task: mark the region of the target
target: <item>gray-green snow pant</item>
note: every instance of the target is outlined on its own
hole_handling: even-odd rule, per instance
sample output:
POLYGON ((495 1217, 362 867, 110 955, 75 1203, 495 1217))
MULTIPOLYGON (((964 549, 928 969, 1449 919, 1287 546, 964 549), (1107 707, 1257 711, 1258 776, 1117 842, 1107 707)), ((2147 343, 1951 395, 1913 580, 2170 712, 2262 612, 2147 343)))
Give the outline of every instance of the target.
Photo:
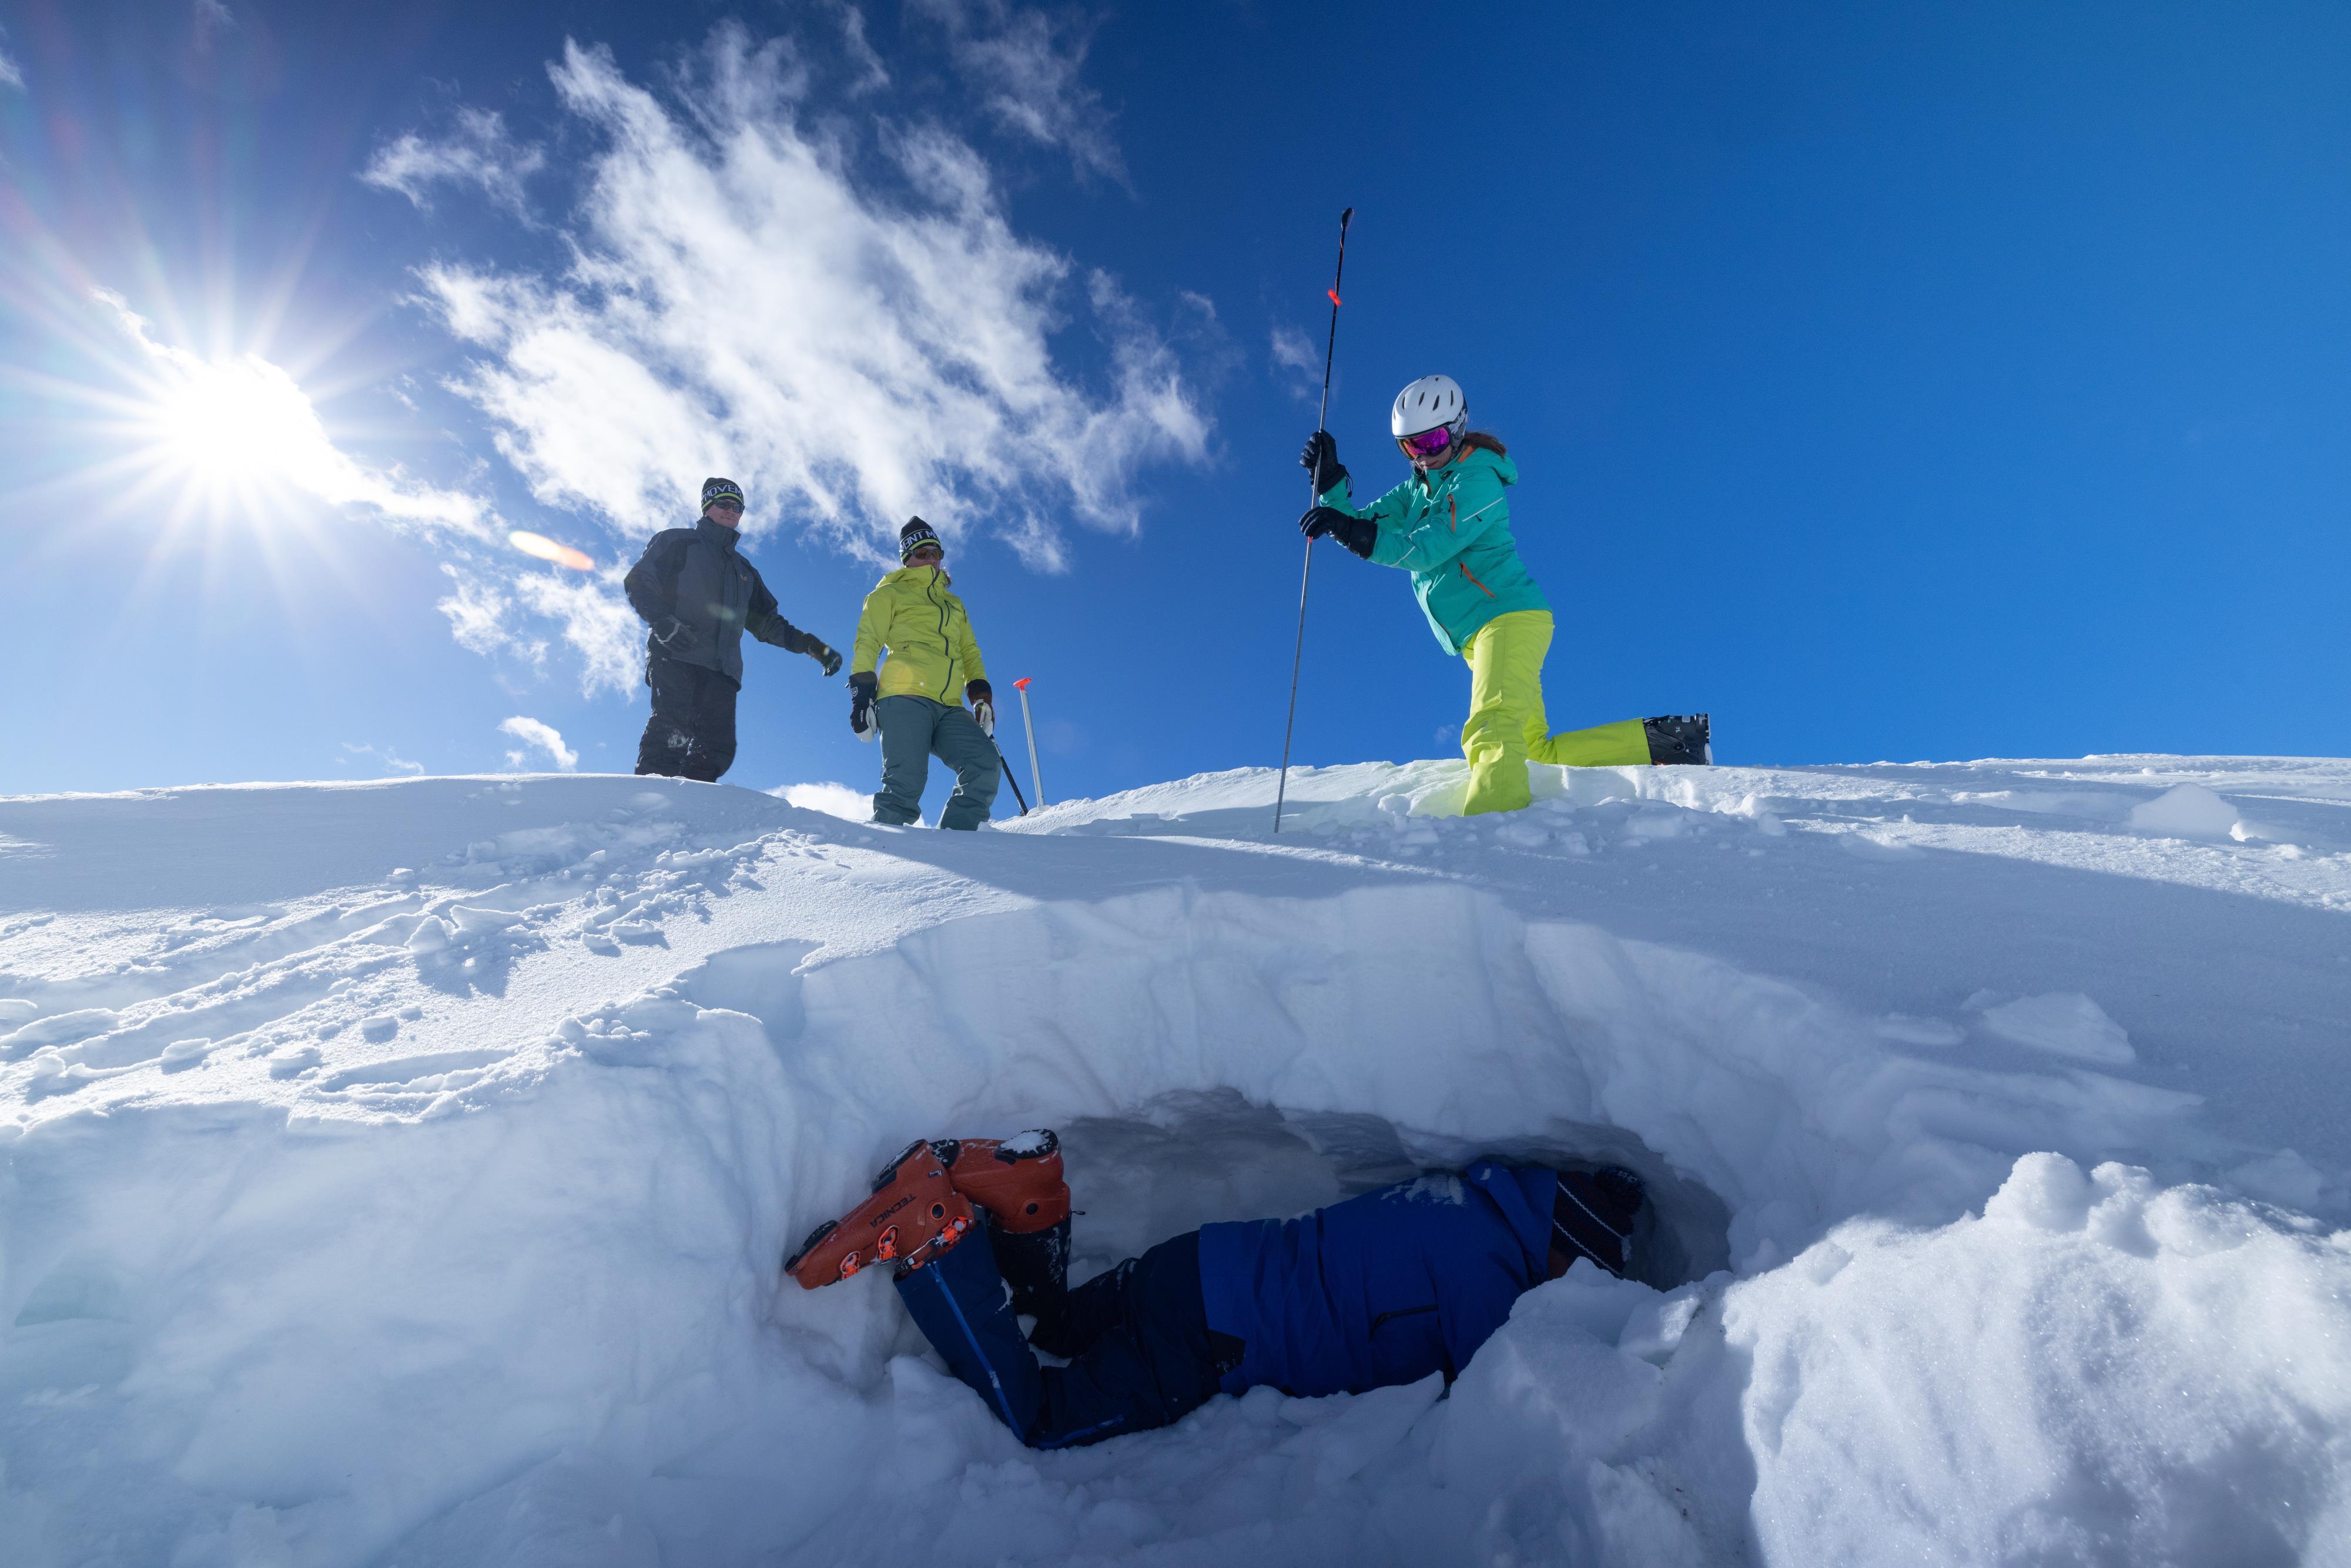
POLYGON ((927 779, 929 757, 935 754, 956 771, 959 784, 941 813, 940 828, 972 831, 987 819, 1001 779, 1001 764, 995 746, 965 707, 949 706, 918 695, 894 695, 876 701, 883 760, 883 788, 872 797, 874 822, 904 826, 918 821, 921 800, 927 779))

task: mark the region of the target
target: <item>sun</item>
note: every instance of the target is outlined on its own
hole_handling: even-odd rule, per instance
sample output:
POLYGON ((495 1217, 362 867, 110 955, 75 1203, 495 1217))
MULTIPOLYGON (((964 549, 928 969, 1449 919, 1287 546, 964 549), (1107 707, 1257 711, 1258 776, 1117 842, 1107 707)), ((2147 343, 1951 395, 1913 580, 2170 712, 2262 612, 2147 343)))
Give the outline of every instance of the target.
POLYGON ((152 364, 139 423, 142 463, 188 501, 208 509, 234 508, 250 515, 280 510, 304 493, 316 496, 340 488, 335 451, 308 396, 287 371, 251 353, 212 361, 168 350, 152 364))
POLYGON ((202 354, 162 340, 120 297, 99 289, 92 298, 112 314, 126 352, 103 361, 120 378, 119 387, 92 394, 93 429, 107 436, 104 473, 134 505, 169 526, 201 524, 276 533, 318 520, 327 511, 358 505, 398 515, 470 522, 465 501, 361 464, 341 450, 322 422, 310 393, 288 369, 252 350, 202 354))
POLYGON ((156 388, 151 418, 154 458, 167 469, 209 486, 242 488, 264 487, 277 483, 298 485, 307 456, 325 438, 308 398, 284 370, 248 355, 222 362, 184 360, 172 365, 156 388))
POLYGON ((250 350, 205 355, 161 339, 147 320, 110 290, 91 289, 89 299, 113 318, 113 348, 90 354, 103 382, 30 377, 57 406, 77 411, 67 427, 88 460, 41 483, 104 498, 110 512, 141 519, 162 554, 185 542, 257 541, 273 560, 283 548, 310 543, 313 556, 343 557, 339 523, 371 516, 396 530, 433 538, 460 551, 509 549, 569 571, 592 572, 598 562, 583 550, 507 523, 490 497, 413 476, 403 465, 353 454, 328 426, 298 371, 250 350))

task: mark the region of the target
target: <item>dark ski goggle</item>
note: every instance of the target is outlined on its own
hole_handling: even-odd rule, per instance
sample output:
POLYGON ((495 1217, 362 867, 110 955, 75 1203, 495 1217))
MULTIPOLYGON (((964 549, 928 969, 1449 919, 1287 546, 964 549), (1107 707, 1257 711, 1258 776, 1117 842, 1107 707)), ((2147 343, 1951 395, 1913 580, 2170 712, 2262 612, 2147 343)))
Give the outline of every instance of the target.
POLYGON ((1408 457, 1426 458, 1440 455, 1452 444, 1453 437, 1449 426, 1441 426, 1416 435, 1397 437, 1397 444, 1408 457))

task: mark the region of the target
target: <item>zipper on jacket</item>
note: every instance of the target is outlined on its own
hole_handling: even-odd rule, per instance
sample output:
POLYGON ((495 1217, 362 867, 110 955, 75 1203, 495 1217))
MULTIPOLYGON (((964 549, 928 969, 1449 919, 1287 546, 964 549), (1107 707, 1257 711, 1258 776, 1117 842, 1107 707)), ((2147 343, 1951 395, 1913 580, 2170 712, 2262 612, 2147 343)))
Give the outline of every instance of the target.
POLYGON ((1497 597, 1484 583, 1470 573, 1465 563, 1457 559, 1457 563, 1465 578, 1476 586, 1490 599, 1497 597))
MULTIPOLYGON (((947 700, 947 692, 953 687, 956 661, 949 634, 950 612, 945 599, 934 597, 934 601, 938 606, 943 651, 946 656, 946 672, 945 684, 937 700, 945 704, 947 700)), ((935 595, 938 589, 938 568, 933 567, 934 576, 928 591, 935 595)))
POLYGON ((1423 1306, 1389 1311, 1376 1315, 1370 1325, 1370 1332, 1375 1334, 1384 1323, 1394 1319, 1418 1314, 1436 1312, 1438 1309, 1437 1303, 1433 1302, 1423 1306))

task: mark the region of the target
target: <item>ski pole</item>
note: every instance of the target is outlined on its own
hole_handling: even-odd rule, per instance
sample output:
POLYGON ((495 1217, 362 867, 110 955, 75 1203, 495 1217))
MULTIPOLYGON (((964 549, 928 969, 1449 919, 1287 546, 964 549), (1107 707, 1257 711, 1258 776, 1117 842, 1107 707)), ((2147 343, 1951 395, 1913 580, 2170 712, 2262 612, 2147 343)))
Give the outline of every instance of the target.
POLYGON ((1042 808, 1047 802, 1039 765, 1034 727, 1029 706, 1028 688, 1033 677, 1024 677, 1013 683, 1019 695, 1033 782, 1039 792, 1038 807, 1042 808))
POLYGON ((1011 786, 1020 809, 1019 813, 1022 816, 1028 814, 1029 807, 1019 789, 1017 779, 1000 748, 990 736, 991 743, 999 758, 999 763, 1004 778, 1011 786))
MULTIPOLYGON (((1286 777, 1293 728, 1314 540, 1308 538, 1302 575, 1292 676, 1272 832, 1279 833, 1286 794, 1286 777)), ((1328 293, 1332 310, 1318 420, 1318 434, 1327 422, 1328 397, 1341 298, 1338 291, 1343 272, 1344 247, 1353 208, 1343 210, 1337 262, 1333 283, 1328 293)), ((1310 496, 1310 507, 1319 501, 1319 493, 1310 496)), ((1313 476, 1310 473, 1310 491, 1313 491, 1313 476)))

